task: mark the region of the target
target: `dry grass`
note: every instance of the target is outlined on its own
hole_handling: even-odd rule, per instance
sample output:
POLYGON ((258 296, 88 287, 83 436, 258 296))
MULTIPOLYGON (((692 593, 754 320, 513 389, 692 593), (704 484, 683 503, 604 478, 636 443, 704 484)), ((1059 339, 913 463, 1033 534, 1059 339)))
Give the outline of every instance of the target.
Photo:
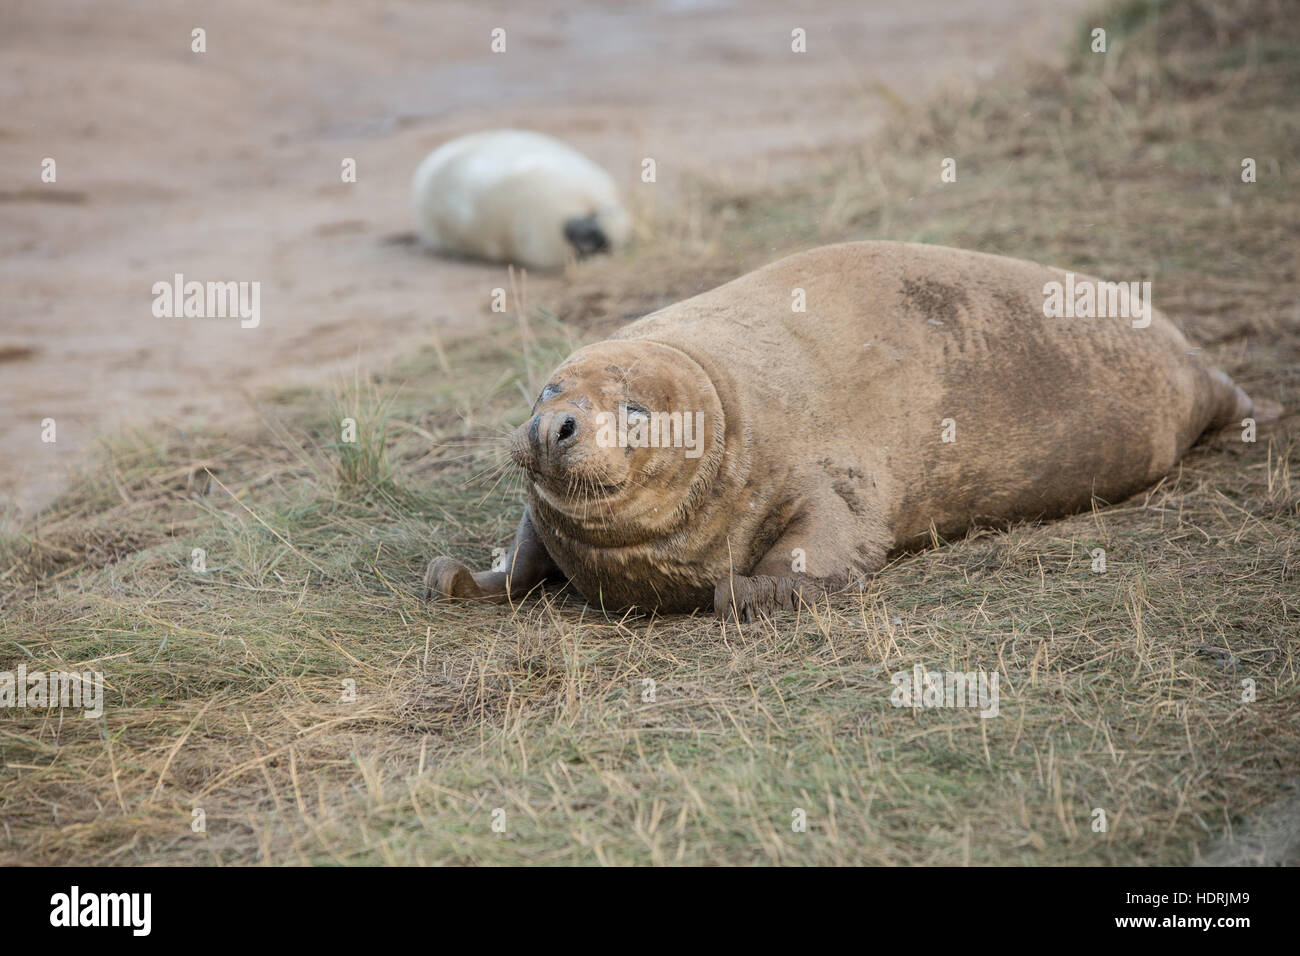
POLYGON ((482 562, 511 535, 520 505, 518 482, 501 471, 501 438, 528 406, 520 385, 598 328, 807 245, 861 236, 935 241, 1154 280, 1158 305, 1184 320, 1193 339, 1251 390, 1300 409, 1296 196, 1300 28, 1279 3, 1183 4, 1155 19, 1148 4, 1128 4, 1109 13, 1110 53, 1080 55, 1066 74, 1011 78, 976 102, 942 98, 827 178, 762 196, 706 195, 680 234, 661 222, 632 257, 581 269, 559 299, 480 342, 427 351, 390 379, 266 397, 257 424, 194 435, 159 426, 113 439, 79 485, 23 533, 0 542, 0 665, 103 671, 109 686, 105 717, 32 710, 0 713, 0 863, 1190 863, 1256 810, 1285 797, 1299 767, 1296 645, 1300 520, 1294 414, 1245 445, 1230 433, 1208 439, 1148 495, 1061 522, 982 534, 898 561, 863 594, 742 629, 701 618, 608 618, 561 593, 514 608, 425 608, 416 597, 425 560, 445 552, 482 562), (914 666, 1001 674, 1001 714, 893 708, 889 675, 914 666), (1241 157, 1257 158, 1259 183, 1239 183, 1241 157), (939 161, 957 158, 958 183, 939 185, 939 161), (358 445, 339 442, 343 416, 358 421, 358 445), (1095 547, 1107 549, 1107 573, 1090 571, 1095 547), (808 832, 791 832, 794 809, 807 811, 808 832), (190 571, 193 548, 205 549, 207 571, 190 571), (1107 832, 1092 831, 1093 809, 1106 810, 1107 832), (206 833, 191 831, 193 809, 206 812, 206 833), (1255 681, 1257 700, 1242 702, 1245 678, 1255 681))

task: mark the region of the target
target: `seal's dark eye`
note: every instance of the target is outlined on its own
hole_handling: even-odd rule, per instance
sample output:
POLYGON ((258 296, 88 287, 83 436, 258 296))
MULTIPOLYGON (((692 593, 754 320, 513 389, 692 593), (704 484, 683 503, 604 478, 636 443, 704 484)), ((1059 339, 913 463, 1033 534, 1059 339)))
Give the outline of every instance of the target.
POLYGON ((543 389, 539 399, 539 403, 545 402, 559 393, 560 389, 557 385, 549 384, 543 389))

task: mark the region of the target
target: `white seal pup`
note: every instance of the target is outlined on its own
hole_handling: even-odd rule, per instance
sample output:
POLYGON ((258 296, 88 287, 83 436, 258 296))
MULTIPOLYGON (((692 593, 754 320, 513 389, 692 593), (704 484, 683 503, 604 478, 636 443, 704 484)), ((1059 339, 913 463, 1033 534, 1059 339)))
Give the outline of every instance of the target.
POLYGON ((419 166, 413 180, 413 206, 421 237, 437 251, 511 263, 539 270, 559 269, 572 257, 580 259, 625 245, 631 228, 630 218, 620 201, 612 177, 599 166, 564 143, 540 133, 509 129, 480 132, 454 139, 435 149, 419 166))

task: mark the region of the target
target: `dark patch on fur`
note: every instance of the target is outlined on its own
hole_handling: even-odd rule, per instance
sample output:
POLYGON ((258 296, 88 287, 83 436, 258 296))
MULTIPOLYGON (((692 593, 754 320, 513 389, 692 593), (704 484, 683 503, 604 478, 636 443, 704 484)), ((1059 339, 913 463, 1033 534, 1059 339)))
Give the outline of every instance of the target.
POLYGON ((959 287, 929 279, 912 280, 904 278, 902 286, 903 301, 928 320, 945 321, 950 319, 961 309, 969 309, 969 301, 965 290, 959 287))
POLYGON ((840 480, 832 483, 832 490, 845 502, 851 513, 855 515, 862 515, 867 511, 858 499, 856 493, 856 488, 847 481, 840 480))
POLYGON ((1041 303, 1037 305, 1027 298, 1009 293, 1003 290, 999 290, 994 293, 994 298, 1007 315, 1020 316, 1028 318, 1039 318, 1042 314, 1042 308, 1041 303))
MULTIPOLYGON (((845 503, 852 514, 861 516, 866 513, 868 509, 858 496, 858 492, 866 475, 862 471, 851 466, 845 467, 834 466, 829 458, 822 458, 819 463, 827 475, 832 479, 831 488, 845 503)), ((874 476, 870 479, 874 488, 875 483, 874 476)))

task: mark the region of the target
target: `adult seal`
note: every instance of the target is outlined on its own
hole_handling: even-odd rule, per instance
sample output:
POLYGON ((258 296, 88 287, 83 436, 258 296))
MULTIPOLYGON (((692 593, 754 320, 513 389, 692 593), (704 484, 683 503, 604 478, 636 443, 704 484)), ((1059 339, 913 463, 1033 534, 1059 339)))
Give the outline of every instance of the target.
POLYGON ((522 265, 534 269, 558 269, 570 260, 610 251, 624 244, 630 232, 630 218, 621 203, 613 180, 607 172, 563 142, 542 134, 523 130, 490 130, 457 138, 438 147, 417 167, 412 186, 412 203, 421 238, 436 251, 522 265))
POLYGON ((425 576, 428 597, 515 600, 547 577, 567 578, 592 604, 673 611, 707 608, 743 618, 795 603, 803 591, 835 589, 879 570, 891 552, 986 525, 1063 515, 1089 507, 1094 498, 1115 503, 1159 480, 1207 428, 1277 415, 1277 406, 1257 407, 1226 375, 1203 365, 1178 329, 1143 298, 1140 284, 1112 285, 1029 262, 928 245, 864 241, 826 247, 787 258, 631 324, 610 339, 578 350, 557 368, 511 441, 510 458, 526 472, 528 503, 504 570, 473 573, 453 558, 436 558, 425 576), (1078 309, 1053 309, 1068 288, 1078 309), (1089 282, 1095 308, 1082 308, 1089 282))

